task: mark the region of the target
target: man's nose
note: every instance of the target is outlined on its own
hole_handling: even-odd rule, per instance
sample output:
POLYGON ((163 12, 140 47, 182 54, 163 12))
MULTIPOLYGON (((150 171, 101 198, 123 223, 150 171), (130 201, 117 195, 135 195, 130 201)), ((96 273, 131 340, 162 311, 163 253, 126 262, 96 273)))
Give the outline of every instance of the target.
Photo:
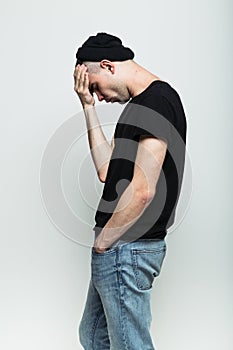
POLYGON ((100 101, 104 100, 104 96, 102 95, 98 92, 96 92, 97 97, 99 101, 100 101))

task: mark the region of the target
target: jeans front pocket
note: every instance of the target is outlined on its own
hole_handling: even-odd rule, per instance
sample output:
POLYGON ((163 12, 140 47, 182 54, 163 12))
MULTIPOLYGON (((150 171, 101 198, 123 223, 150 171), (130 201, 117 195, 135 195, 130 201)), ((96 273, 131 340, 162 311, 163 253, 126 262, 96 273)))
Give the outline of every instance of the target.
POLYGON ((153 282, 155 278, 159 275, 164 257, 166 252, 166 247, 162 247, 159 249, 132 249, 131 252, 133 269, 137 286, 141 290, 148 290, 152 288, 153 282))

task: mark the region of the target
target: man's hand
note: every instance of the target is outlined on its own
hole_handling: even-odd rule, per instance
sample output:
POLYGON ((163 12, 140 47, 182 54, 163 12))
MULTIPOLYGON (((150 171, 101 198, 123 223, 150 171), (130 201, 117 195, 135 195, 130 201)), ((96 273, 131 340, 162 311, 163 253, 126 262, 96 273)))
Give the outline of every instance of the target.
POLYGON ((80 65, 78 64, 75 69, 73 76, 74 76, 74 89, 78 95, 82 104, 83 108, 90 106, 94 106, 95 102, 95 100, 89 89, 89 80, 88 75, 87 68, 84 64, 80 65))
POLYGON ((102 248, 104 249, 100 248, 94 246, 94 249, 96 253, 104 253, 104 252, 108 250, 104 248, 102 248))
POLYGON ((108 251, 108 248, 106 244, 102 238, 101 234, 99 234, 95 241, 94 245, 94 249, 96 253, 104 253, 107 249, 108 251))

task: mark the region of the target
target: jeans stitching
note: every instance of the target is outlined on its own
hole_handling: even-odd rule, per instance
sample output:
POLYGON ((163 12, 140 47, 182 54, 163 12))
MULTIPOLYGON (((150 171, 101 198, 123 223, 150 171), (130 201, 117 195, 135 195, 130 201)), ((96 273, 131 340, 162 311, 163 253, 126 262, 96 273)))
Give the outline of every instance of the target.
POLYGON ((102 313, 102 312, 101 308, 97 314, 96 319, 92 328, 92 332, 91 343, 93 347, 94 350, 94 338, 97 327, 100 317, 102 313))
MULTIPOLYGON (((128 350, 128 347, 126 339, 125 324, 124 309, 125 311, 124 300, 124 295, 123 280, 122 271, 121 269, 116 271, 117 273, 117 277, 118 289, 120 304, 120 318, 122 322, 120 322, 121 324, 123 336, 123 341, 125 346, 125 350, 128 350), (120 283, 119 276, 120 274, 121 276, 122 283, 120 283)), ((118 265, 118 263, 120 260, 119 256, 120 256, 121 249, 119 249, 117 250, 116 259, 116 265, 118 265)), ((122 350, 124 350, 123 348, 122 350)))
MULTIPOLYGON (((167 250, 163 247, 160 249, 133 249, 131 250, 131 254, 133 265, 133 269, 136 282, 138 289, 142 291, 149 291, 152 287, 154 279, 156 276, 154 273, 153 275, 154 277, 152 282, 150 286, 149 285, 145 287, 145 285, 144 287, 140 281, 140 278, 138 268, 139 268, 138 261, 138 257, 140 254, 151 253, 160 254, 165 252, 167 250)), ((157 271, 156 270, 157 275, 158 275, 157 271)))

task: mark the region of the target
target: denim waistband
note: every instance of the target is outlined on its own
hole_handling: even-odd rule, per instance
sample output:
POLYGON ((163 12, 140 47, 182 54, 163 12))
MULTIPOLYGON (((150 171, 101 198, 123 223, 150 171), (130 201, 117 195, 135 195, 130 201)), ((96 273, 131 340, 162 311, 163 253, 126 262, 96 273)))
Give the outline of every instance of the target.
POLYGON ((165 241, 165 239, 153 238, 150 238, 146 239, 139 239, 135 241, 131 241, 119 240, 115 242, 111 245, 112 246, 106 249, 109 250, 117 247, 120 246, 128 244, 132 243, 131 244, 143 242, 148 242, 165 241))

